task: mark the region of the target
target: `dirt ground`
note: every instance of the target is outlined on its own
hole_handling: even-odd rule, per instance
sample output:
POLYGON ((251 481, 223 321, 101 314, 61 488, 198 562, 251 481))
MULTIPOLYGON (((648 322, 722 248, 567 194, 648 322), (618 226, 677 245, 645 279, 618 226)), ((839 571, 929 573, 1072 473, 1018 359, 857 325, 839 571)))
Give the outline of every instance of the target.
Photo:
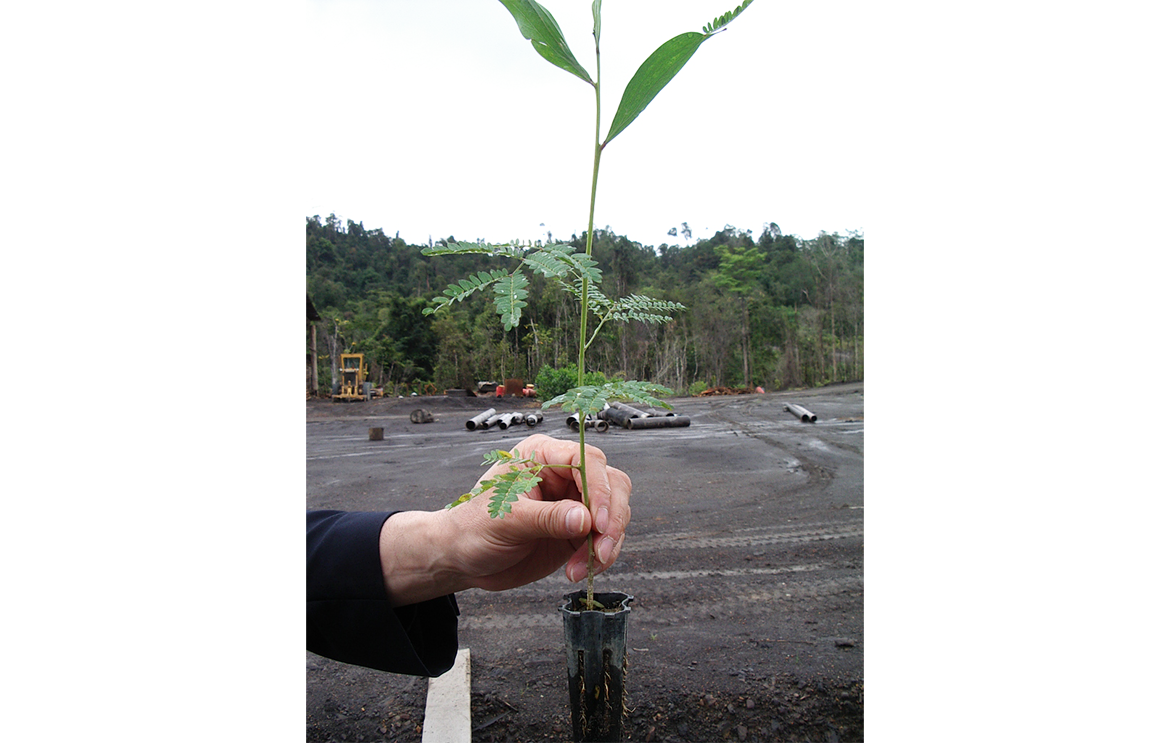
MULTIPOLYGON (((863 385, 855 382, 815 390, 672 400, 677 413, 692 420, 688 428, 588 432, 588 441, 604 449, 610 462, 633 478, 633 517, 619 561, 597 581, 598 590, 620 590, 635 596, 629 625, 626 739, 636 741, 863 741, 863 385), (790 401, 817 413, 817 423, 802 423, 782 408, 790 401)), ((307 401, 307 507, 361 510, 440 508, 476 481, 484 451, 509 447, 534 432, 575 440, 561 413, 551 410, 539 426, 470 432, 464 421, 489 405, 502 412, 539 408, 529 400, 439 396, 348 403, 307 401), (411 424, 409 414, 420 407, 433 413, 433 423, 411 424), (438 465, 451 473, 451 484, 433 482, 438 465), (384 441, 369 441, 368 428, 384 427, 384 441)), ((562 595, 577 588, 559 573, 508 593, 461 592, 460 645, 471 652, 473 741, 570 740, 571 728, 559 604, 562 595)), ((420 741, 428 680, 387 674, 339 663, 307 653, 307 741, 420 741)))

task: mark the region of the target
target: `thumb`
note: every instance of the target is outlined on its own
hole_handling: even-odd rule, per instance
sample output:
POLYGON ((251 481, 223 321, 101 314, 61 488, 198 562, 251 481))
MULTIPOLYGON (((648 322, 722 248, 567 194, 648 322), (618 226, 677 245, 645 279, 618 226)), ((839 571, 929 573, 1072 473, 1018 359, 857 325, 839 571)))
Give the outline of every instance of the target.
POLYGON ((521 499, 513 506, 512 518, 505 518, 504 523, 509 527, 509 536, 518 541, 526 541, 549 538, 556 539, 568 539, 584 537, 592 529, 592 520, 588 511, 580 502, 570 500, 548 501, 540 501, 521 499))

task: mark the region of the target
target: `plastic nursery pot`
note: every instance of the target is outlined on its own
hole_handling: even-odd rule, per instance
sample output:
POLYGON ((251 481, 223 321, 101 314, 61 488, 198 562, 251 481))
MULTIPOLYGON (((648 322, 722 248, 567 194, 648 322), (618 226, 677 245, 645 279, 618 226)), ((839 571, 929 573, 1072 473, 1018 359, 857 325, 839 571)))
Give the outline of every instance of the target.
POLYGON ((587 591, 582 590, 564 595, 565 603, 561 606, 567 659, 569 695, 575 741, 618 741, 622 739, 627 626, 632 596, 621 592, 594 593, 594 601, 604 606, 603 610, 580 610, 587 591))

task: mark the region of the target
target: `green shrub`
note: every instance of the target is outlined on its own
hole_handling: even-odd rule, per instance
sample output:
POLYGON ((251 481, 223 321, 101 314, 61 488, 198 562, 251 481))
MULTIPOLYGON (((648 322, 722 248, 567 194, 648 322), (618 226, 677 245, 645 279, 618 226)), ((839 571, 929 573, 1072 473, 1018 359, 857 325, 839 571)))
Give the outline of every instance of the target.
MULTIPOLYGON (((542 366, 534 382, 538 398, 548 400, 563 394, 570 389, 577 387, 577 379, 578 373, 576 364, 572 364, 560 369, 555 369, 546 364, 542 366)), ((584 379, 585 385, 604 385, 608 380, 601 372, 586 372, 584 379)))

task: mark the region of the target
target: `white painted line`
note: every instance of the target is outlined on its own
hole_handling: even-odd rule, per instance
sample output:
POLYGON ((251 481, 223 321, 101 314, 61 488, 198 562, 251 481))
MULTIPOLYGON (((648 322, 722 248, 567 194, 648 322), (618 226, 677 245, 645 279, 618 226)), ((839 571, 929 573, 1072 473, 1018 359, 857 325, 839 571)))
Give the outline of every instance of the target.
POLYGON ((457 653, 453 667, 447 672, 438 677, 429 680, 427 700, 422 733, 422 743, 470 743, 471 736, 470 687, 470 652, 468 648, 460 648, 457 653))

